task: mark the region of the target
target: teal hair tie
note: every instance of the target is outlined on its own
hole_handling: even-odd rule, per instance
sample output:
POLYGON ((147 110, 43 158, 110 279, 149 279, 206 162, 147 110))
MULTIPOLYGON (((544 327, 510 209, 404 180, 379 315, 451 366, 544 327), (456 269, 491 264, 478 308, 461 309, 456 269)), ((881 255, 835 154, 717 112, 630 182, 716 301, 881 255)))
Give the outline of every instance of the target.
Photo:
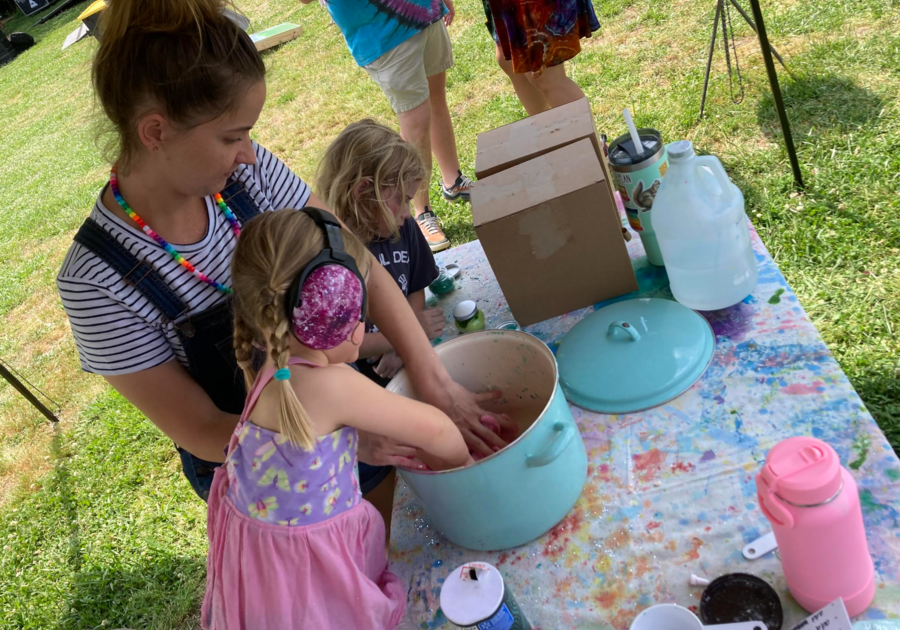
POLYGON ((274 374, 275 380, 282 381, 289 380, 290 376, 290 372, 289 368, 283 368, 277 370, 274 374))

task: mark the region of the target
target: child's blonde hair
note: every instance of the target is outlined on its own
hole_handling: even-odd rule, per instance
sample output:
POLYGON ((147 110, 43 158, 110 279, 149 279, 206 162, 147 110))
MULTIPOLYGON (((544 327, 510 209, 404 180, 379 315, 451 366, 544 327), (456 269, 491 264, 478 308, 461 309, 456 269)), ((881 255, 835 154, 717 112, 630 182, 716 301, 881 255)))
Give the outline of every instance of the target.
POLYGON ((382 192, 385 187, 397 187, 404 191, 408 185, 425 177, 425 168, 418 151, 395 131, 371 119, 364 119, 347 126, 329 146, 318 167, 317 180, 320 195, 327 206, 361 239, 367 243, 378 238, 379 219, 383 219, 395 238, 399 238, 399 227, 392 212, 386 207, 382 192), (357 189, 361 181, 370 184, 362 190, 357 189))
MULTIPOLYGON (((257 376, 251 362, 254 341, 264 347, 278 369, 287 368, 290 357, 289 340, 292 332, 284 301, 288 289, 300 272, 326 246, 323 232, 305 212, 286 209, 262 214, 249 221, 243 228, 232 261, 232 277, 235 316, 234 349, 238 364, 243 371, 248 392, 257 376)), ((312 448, 315 440, 309 418, 296 396, 289 380, 282 380, 277 385, 281 395, 279 432, 293 443, 307 449, 312 448)), ((345 251, 355 260, 360 273, 365 276, 368 271, 370 258, 364 245, 344 227, 342 231, 345 251)))

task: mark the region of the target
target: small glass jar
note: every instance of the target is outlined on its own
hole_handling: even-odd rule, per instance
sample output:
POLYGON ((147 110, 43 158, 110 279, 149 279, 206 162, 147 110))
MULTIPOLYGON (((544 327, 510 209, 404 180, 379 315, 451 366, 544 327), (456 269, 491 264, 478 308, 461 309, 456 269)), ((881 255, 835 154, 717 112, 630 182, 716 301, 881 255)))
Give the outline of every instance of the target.
POLYGON ((456 305, 453 310, 453 316, 458 330, 463 334, 471 332, 481 331, 485 329, 485 315, 477 306, 476 302, 471 300, 466 300, 456 305))
POLYGON ((447 269, 441 268, 438 276, 428 287, 435 296, 443 296, 455 291, 455 282, 453 277, 446 272, 447 269))

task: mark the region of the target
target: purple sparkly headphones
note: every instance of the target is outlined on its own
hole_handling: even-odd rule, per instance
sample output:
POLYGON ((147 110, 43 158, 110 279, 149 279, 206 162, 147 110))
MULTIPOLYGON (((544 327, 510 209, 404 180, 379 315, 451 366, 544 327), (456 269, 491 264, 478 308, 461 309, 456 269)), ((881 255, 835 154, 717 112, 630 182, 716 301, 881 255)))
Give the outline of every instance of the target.
POLYGON ((290 286, 285 297, 286 311, 294 336, 307 347, 317 350, 327 350, 338 346, 352 334, 357 325, 365 320, 367 297, 365 281, 352 257, 345 252, 341 223, 330 213, 317 208, 306 208, 301 211, 306 213, 324 233, 326 244, 319 254, 301 270, 290 286))

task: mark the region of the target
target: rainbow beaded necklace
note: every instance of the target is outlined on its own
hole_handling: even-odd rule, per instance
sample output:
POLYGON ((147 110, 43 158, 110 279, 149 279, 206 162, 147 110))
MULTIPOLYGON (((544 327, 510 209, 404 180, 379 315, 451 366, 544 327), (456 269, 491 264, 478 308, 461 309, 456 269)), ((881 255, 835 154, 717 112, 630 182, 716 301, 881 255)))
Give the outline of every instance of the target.
MULTIPOLYGON (((152 238, 181 265, 202 281, 225 294, 231 294, 233 290, 210 278, 198 270, 166 241, 148 226, 134 211, 127 203, 121 194, 118 187, 117 165, 110 170, 110 187, 117 202, 130 218, 136 222, 145 234, 152 238)), ((236 218, 219 193, 215 193, 214 198, 219 208, 230 224, 236 237, 240 235, 241 229, 236 218)))

